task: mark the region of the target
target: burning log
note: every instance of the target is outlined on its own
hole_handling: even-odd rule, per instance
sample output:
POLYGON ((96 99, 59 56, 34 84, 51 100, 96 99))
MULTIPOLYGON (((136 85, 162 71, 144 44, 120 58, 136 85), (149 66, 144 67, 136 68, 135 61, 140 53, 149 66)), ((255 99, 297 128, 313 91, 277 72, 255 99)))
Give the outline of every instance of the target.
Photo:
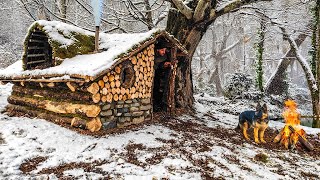
POLYGON ((298 141, 303 145, 303 147, 310 151, 313 150, 313 146, 309 143, 305 137, 305 133, 306 134, 304 130, 298 127, 300 124, 300 115, 297 111, 296 103, 292 100, 287 100, 285 103, 286 110, 283 112, 283 116, 285 120, 285 126, 280 132, 274 139, 275 143, 279 142, 284 145, 286 149, 291 148, 293 149, 298 141))
MULTIPOLYGON (((312 144, 308 142, 306 138, 302 136, 298 133, 297 132, 298 137, 298 141, 303 145, 303 148, 304 146, 307 150, 312 151, 314 148, 312 144)), ((294 128, 290 125, 288 126, 290 130, 292 133, 296 133, 294 128)))

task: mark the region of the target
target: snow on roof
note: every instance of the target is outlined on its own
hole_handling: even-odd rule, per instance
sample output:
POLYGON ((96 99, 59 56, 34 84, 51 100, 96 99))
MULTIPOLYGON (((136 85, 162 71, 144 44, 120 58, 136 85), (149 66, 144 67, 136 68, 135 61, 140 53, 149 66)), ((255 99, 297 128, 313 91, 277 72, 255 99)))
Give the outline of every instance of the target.
MULTIPOLYGON (((23 70, 22 64, 23 64, 21 60, 11 65, 5 69, 0 70, 0 79, 14 79, 18 77, 31 77, 44 75, 49 76, 77 75, 84 76, 95 76, 107 69, 117 62, 117 58, 125 56, 136 48, 141 44, 151 39, 162 31, 158 29, 154 29, 145 33, 123 34, 107 34, 100 32, 99 49, 104 51, 98 53, 77 55, 71 58, 67 58, 59 65, 45 69, 23 70)), ((62 45, 67 46, 71 44, 76 40, 73 39, 65 38, 65 35, 71 32, 78 32, 87 35, 93 35, 93 33, 71 25, 56 21, 48 21, 40 20, 31 25, 30 28, 34 26, 37 23, 42 26, 42 30, 47 34, 49 40, 54 39, 58 41, 62 45)))

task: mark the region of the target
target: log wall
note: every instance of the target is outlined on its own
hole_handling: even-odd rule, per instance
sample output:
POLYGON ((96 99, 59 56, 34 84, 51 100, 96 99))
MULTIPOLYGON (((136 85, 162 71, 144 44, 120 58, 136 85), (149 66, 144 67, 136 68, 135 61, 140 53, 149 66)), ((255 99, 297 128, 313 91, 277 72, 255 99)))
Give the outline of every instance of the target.
POLYGON ((34 117, 38 117, 57 122, 63 122, 75 127, 87 128, 91 131, 97 131, 102 128, 106 129, 118 127, 124 127, 133 124, 137 124, 152 118, 152 94, 154 70, 154 45, 152 44, 118 64, 108 72, 99 78, 91 82, 30 82, 24 81, 14 83, 12 94, 8 98, 9 105, 7 107, 7 112, 12 115, 28 115, 34 117))
POLYGON ((94 82, 88 87, 88 91, 92 94, 92 101, 100 104, 102 109, 100 115, 101 121, 105 129, 120 127, 124 127, 133 124, 137 124, 151 119, 152 109, 152 91, 154 71, 153 64, 154 66, 154 45, 150 45, 136 54, 132 56, 127 60, 116 66, 109 72, 94 82))

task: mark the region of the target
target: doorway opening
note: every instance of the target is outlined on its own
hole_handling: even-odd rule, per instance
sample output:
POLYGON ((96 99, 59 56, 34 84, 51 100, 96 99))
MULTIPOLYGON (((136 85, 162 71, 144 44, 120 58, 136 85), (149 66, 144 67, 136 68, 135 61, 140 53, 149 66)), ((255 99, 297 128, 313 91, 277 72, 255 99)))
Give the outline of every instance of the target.
POLYGON ((167 111, 168 104, 167 103, 168 91, 169 83, 169 79, 171 67, 170 64, 171 59, 170 44, 165 40, 167 39, 161 39, 161 38, 156 42, 154 51, 155 51, 154 67, 155 75, 154 73, 153 94, 153 111, 156 112, 167 111))

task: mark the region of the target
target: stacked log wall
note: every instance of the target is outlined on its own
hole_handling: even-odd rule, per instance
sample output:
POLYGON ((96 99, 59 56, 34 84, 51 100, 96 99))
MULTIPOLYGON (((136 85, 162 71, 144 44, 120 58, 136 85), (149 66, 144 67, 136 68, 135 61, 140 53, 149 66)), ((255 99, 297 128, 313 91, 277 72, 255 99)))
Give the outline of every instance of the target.
POLYGON ((80 88, 77 92, 72 92, 66 83, 62 82, 53 84, 51 83, 43 83, 25 82, 23 83, 15 83, 12 89, 12 94, 8 98, 8 102, 10 103, 6 108, 9 115, 22 116, 37 117, 45 119, 59 123, 63 123, 72 124, 73 120, 82 121, 82 125, 87 128, 91 131, 96 131, 88 128, 87 125, 90 121, 95 121, 99 119, 99 115, 101 110, 100 106, 92 102, 91 98, 91 94, 80 88))
POLYGON ((152 94, 154 70, 154 45, 152 44, 133 55, 128 59, 115 66, 114 68, 91 84, 88 88, 88 92, 92 94, 92 101, 101 105, 101 109, 100 118, 103 125, 104 129, 119 127, 123 127, 134 124, 137 124, 151 119, 152 111, 152 94))

